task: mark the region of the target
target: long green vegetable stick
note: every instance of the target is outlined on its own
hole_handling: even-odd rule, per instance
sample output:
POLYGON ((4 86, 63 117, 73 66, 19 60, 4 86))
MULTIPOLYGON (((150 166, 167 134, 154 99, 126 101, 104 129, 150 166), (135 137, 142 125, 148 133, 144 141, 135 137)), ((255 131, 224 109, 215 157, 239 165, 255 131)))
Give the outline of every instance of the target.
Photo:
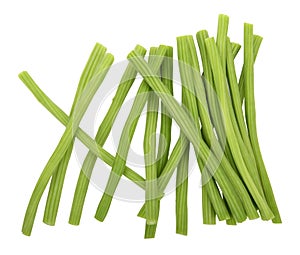
POLYGON ((220 177, 220 171, 214 172, 218 165, 218 160, 211 154, 209 149, 203 140, 199 138, 194 124, 192 120, 187 116, 185 112, 174 98, 170 96, 170 92, 165 88, 164 88, 159 79, 153 75, 153 71, 151 69, 147 64, 137 53, 133 51, 128 56, 129 60, 132 61, 137 69, 152 88, 156 92, 168 109, 168 110, 173 117, 189 139, 193 144, 198 155, 198 151, 200 151, 199 154, 205 162, 207 162, 208 169, 214 173, 214 176, 224 193, 231 196, 232 199, 234 199, 234 190, 228 186, 229 181, 224 181, 226 180, 220 177))
MULTIPOLYGON (((112 103, 99 128, 96 135, 95 140, 98 145, 103 146, 110 132, 116 117, 130 89, 135 79, 137 73, 131 63, 129 63, 122 77, 116 93, 112 101, 112 103)), ((77 183, 73 199, 73 201, 69 219, 69 223, 75 225, 79 225, 84 203, 90 180, 91 175, 98 156, 91 151, 89 151, 83 163, 77 183)), ((146 49, 138 45, 135 48, 143 57, 146 53, 146 49)))
POLYGON ((245 107, 246 119, 248 130, 249 136, 253 147, 256 160, 259 166, 259 171, 263 185, 264 192, 268 203, 275 216, 273 220, 274 223, 281 223, 281 219, 280 215, 269 179, 266 170, 262 157, 258 140, 256 124, 256 115, 254 93, 254 61, 253 38, 253 25, 245 23, 244 26, 244 55, 245 77, 245 107))
POLYGON ((25 235, 30 235, 33 225, 39 202, 44 191, 48 183, 50 178, 54 172, 57 166, 72 142, 74 136, 74 132, 78 127, 83 116, 89 104, 98 88, 104 79, 107 72, 113 61, 113 57, 111 54, 107 54, 104 58, 99 69, 99 72, 91 82, 84 92, 84 101, 81 97, 79 101, 80 106, 77 110, 73 117, 68 124, 64 133, 62 136, 60 141, 44 169, 35 187, 29 202, 25 215, 23 224, 22 231, 25 235))
MULTIPOLYGON (((243 66, 239 81, 239 86, 241 101, 242 104, 245 96, 245 71, 244 64, 243 66)), ((255 35, 254 36, 254 47, 253 45, 254 51, 254 63, 256 59, 256 58, 258 54, 259 49, 263 39, 261 36, 255 35)))
MULTIPOLYGON (((223 68, 226 69, 227 49, 227 42, 226 42, 228 30, 229 21, 229 17, 227 15, 221 14, 220 14, 218 18, 218 26, 217 33, 216 44, 218 48, 222 64, 223 68)), ((225 148, 225 154, 229 159, 230 162, 233 166, 234 162, 234 159, 233 159, 231 151, 229 151, 229 147, 226 143, 225 148)))
MULTIPOLYGON (((61 196, 64 180, 68 164, 73 149, 74 139, 64 156, 60 162, 57 168, 52 176, 49 190, 43 218, 44 223, 51 225, 54 225, 56 220, 60 198, 61 196)), ((96 44, 92 52, 81 76, 80 79, 75 96, 69 115, 72 119, 74 110, 81 95, 84 89, 93 76, 96 74, 99 63, 102 59, 106 51, 105 47, 99 44, 96 44)))
MULTIPOLYGON (((150 90, 147 103, 147 109, 145 129, 144 140, 143 144, 144 150, 144 157, 146 177, 145 203, 146 223, 146 229, 148 225, 152 225, 156 224, 158 218, 159 208, 157 181, 158 173, 157 169, 156 154, 156 131, 157 127, 158 115, 159 100, 155 93, 150 90)), ((150 56, 156 55, 157 51, 157 47, 150 47, 150 56)), ((157 74, 160 75, 160 69, 157 74)))
POLYGON ((158 114, 158 110, 159 102, 158 97, 153 93, 155 92, 150 92, 147 104, 147 111, 145 131, 144 140, 144 156, 146 175, 146 186, 145 199, 146 225, 152 225, 156 224, 158 218, 159 204, 158 198, 157 179, 157 174, 156 153, 156 133, 158 114))
MULTIPOLYGON (((187 198, 188 192, 188 177, 189 159, 190 145, 188 144, 180 161, 177 168, 176 181, 176 233, 184 235, 187 235, 188 229, 188 202, 187 198)), ((194 104, 195 102, 193 92, 193 86, 188 79, 187 74, 187 63, 185 57, 186 53, 185 36, 180 36, 182 37, 177 37, 177 51, 182 88, 182 104, 191 115, 194 121, 199 133, 200 133, 200 128, 197 111, 194 104)), ((180 136, 183 138, 184 134, 181 132, 180 136)), ((203 164, 201 161, 201 167, 203 170, 203 164)))
MULTIPOLYGON (((186 52, 185 61, 189 66, 188 70, 190 74, 186 76, 191 78, 189 84, 193 84, 192 85, 191 89, 194 89, 197 100, 195 100, 195 96, 193 95, 194 100, 190 98, 189 102, 193 102, 196 113, 196 118, 198 118, 198 110, 202 125, 203 135, 209 146, 213 151, 221 163, 219 167, 216 171, 222 173, 224 172, 230 179, 237 192, 234 198, 228 199, 228 203, 233 212, 235 218, 240 222, 244 221, 246 219, 246 215, 242 203, 239 198, 239 195, 245 198, 248 203, 251 203, 251 200, 247 193, 242 184, 235 174, 234 170, 232 170, 225 161, 227 159, 223 156, 223 152, 217 140, 215 139, 213 131, 208 112, 208 105, 206 99, 204 85, 200 76, 200 70, 196 50, 192 36, 186 36, 185 38, 186 42, 185 43, 187 48, 186 52), (235 204, 232 202, 235 201, 235 204)), ((226 175, 222 174, 222 179, 226 179, 226 175)))
MULTIPOLYGON (((219 107, 215 103, 215 97, 212 89, 209 90, 209 86, 213 84, 212 74, 208 60, 205 47, 204 40, 208 37, 208 33, 205 29, 197 33, 196 36, 202 62, 203 68, 203 72, 205 79, 203 79, 206 85, 206 91, 207 99, 209 103, 209 109, 211 118, 214 123, 216 122, 219 114, 216 107, 219 107), (212 104, 215 104, 214 108, 212 104), (210 84, 206 84, 207 82, 210 84)), ((205 189, 202 189, 202 204, 203 224, 216 224, 216 213, 212 205, 207 193, 205 189)), ((208 171, 204 171, 202 175, 202 186, 208 178, 212 178, 208 171)), ((217 129, 218 134, 220 129, 217 129)), ((220 120, 219 123, 223 123, 220 120)), ((223 137, 223 141, 225 140, 223 137)), ((226 150, 225 153, 226 155, 226 150)))
MULTIPOLYGON (((60 109, 38 86, 30 76, 27 72, 22 72, 19 76, 20 78, 27 87, 41 104, 56 118, 66 127, 70 120, 67 114, 60 109)), ((87 134, 79 127, 75 135, 91 152, 110 166, 112 166, 114 161, 115 161, 115 157, 108 152, 100 146, 87 134)), ((126 165, 124 173, 124 176, 135 183, 138 186, 143 189, 145 189, 145 179, 128 167, 126 165)))
POLYGON ((236 164, 242 177, 258 207, 260 211, 262 219, 267 220, 272 219, 274 216, 272 212, 264 199, 257 188, 253 180, 251 175, 249 173, 244 161, 243 162, 243 157, 239 148, 239 143, 235 135, 234 128, 232 122, 229 108, 227 104, 229 99, 226 82, 224 70, 222 66, 217 47, 213 38, 210 38, 205 40, 207 50, 213 72, 215 83, 219 85, 217 87, 216 85, 217 91, 225 118, 225 129, 227 136, 229 144, 231 150, 236 164))
MULTIPOLYGON (((158 146, 157 161, 157 174, 159 178, 168 161, 168 158, 171 141, 171 136, 172 118, 170 118, 168 113, 165 107, 161 101, 161 124, 159 142, 158 146)), ((167 45, 167 50, 161 68, 161 79, 165 86, 169 89, 172 94, 173 92, 173 48, 167 45)), ((150 225, 146 224, 144 238, 154 238, 156 233, 157 223, 156 224, 150 225)), ((159 201, 159 208, 160 206, 160 199, 159 201)), ((146 217, 145 213, 143 217, 146 217)), ((141 208, 145 208, 144 206, 141 208)))
MULTIPOLYGON (((144 107, 147 100, 150 89, 146 81, 143 81, 139 89, 128 117, 122 132, 117 151, 116 158, 111 171, 104 193, 99 203, 95 216, 99 221, 103 221, 105 218, 108 212, 113 196, 123 172, 126 161, 127 156, 133 135, 138 122, 139 117, 144 107)), ((160 46, 157 52, 157 56, 151 58, 151 65, 157 74, 163 61, 163 57, 166 52, 166 46, 160 46)))
MULTIPOLYGON (((218 47, 221 60, 223 68, 227 67, 226 66, 226 48, 227 50, 226 41, 228 31, 229 19, 228 15, 220 14, 218 18, 217 36, 216 41, 217 47, 218 47)), ((217 118, 217 124, 216 122, 217 127, 217 131, 219 135, 225 134, 224 132, 225 128, 224 127, 220 122, 222 122, 223 121, 217 104, 213 102, 213 107, 215 111, 218 111, 217 115, 215 115, 215 118, 217 118), (219 130, 221 129, 222 131, 219 130)), ((224 137, 222 136, 221 140, 225 142, 225 154, 228 158, 232 166, 233 164, 234 166, 234 160, 232 154, 226 141, 226 137, 222 138, 224 137)))
POLYGON ((238 129, 236 133, 240 132, 243 141, 252 161, 254 161, 253 168, 255 167, 256 169, 255 174, 257 174, 257 178, 259 179, 259 186, 261 187, 261 191, 263 194, 261 183, 259 176, 255 159, 254 154, 249 137, 248 136, 247 128, 245 123, 241 105, 242 105, 240 98, 239 90, 234 63, 234 58, 232 54, 231 48, 231 44, 229 38, 227 38, 227 63, 226 67, 227 71, 228 82, 231 96, 233 109, 235 114, 236 121, 237 121, 238 129))

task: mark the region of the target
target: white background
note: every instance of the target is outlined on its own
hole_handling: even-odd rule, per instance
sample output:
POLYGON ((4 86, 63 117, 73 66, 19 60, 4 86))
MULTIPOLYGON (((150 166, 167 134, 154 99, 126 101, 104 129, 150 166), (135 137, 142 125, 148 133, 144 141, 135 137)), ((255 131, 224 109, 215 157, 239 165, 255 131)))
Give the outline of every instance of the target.
POLYGON ((1 203, 0 218, 1 254, 44 254, 81 253, 115 254, 119 252, 127 254, 206 254, 248 254, 279 253, 300 254, 296 236, 300 226, 299 221, 299 130, 300 89, 299 78, 299 31, 300 17, 297 1, 239 1, 158 1, 154 0, 148 1, 12 1, 0 2, 0 70, 1 152, 0 193, 1 203), (102 193, 93 187, 89 191, 80 226, 74 227, 67 223, 73 193, 79 171, 79 166, 73 154, 67 175, 56 226, 51 228, 41 222, 45 198, 41 202, 31 238, 21 235, 21 227, 24 214, 31 192, 38 177, 56 145, 63 131, 63 126, 38 103, 16 76, 20 71, 28 70, 46 93, 65 111, 69 112, 81 71, 95 42, 101 42, 114 54, 116 62, 124 60, 128 52, 138 43, 146 47, 162 44, 176 45, 176 36, 195 33, 201 29, 207 29, 211 35, 216 35, 217 19, 219 13, 226 13, 231 17, 229 33, 232 40, 243 43, 243 22, 247 21, 254 24, 255 33, 262 35, 264 39, 255 67, 255 81, 258 131, 263 155, 283 219, 283 224, 276 225, 258 220, 244 223, 235 227, 220 223, 214 226, 202 225, 201 204, 201 190, 199 186, 199 174, 196 170, 190 178, 189 197, 189 233, 187 237, 175 234, 175 212, 174 193, 163 199, 157 237, 152 240, 143 240, 144 221, 135 216, 141 204, 114 200, 107 218, 103 224, 92 218, 102 193))

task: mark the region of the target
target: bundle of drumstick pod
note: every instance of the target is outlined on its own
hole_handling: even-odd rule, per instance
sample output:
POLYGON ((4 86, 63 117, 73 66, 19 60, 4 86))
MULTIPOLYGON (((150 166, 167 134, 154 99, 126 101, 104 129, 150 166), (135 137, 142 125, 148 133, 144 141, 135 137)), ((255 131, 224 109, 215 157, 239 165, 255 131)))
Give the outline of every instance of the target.
POLYGON ((253 25, 245 22, 243 49, 244 61, 238 78, 234 60, 241 48, 240 44, 230 41, 228 34, 229 17, 225 15, 219 15, 216 39, 203 30, 196 33, 196 40, 190 35, 177 37, 177 60, 173 56, 173 47, 164 45, 151 47, 148 54, 144 47, 137 45, 127 56, 128 62, 110 106, 94 138, 91 137, 79 126, 95 94, 105 79, 114 61, 113 54, 107 53, 105 47, 97 43, 92 52, 81 76, 70 113, 66 113, 45 94, 26 71, 19 74, 21 80, 44 107, 65 126, 65 130, 58 144, 42 172, 35 186, 26 211, 22 229, 24 235, 30 235, 32 230, 39 203, 49 184, 49 190, 45 208, 43 222, 49 225, 55 225, 66 172, 76 138, 86 146, 89 150, 82 165, 73 199, 69 220, 70 224, 79 225, 88 188, 96 161, 101 160, 112 168, 94 217, 102 222, 106 217, 121 178, 127 178, 145 191, 145 201, 137 215, 146 220, 144 238, 154 238, 157 226, 160 208, 163 204, 164 192, 172 177, 176 175, 176 233, 186 235, 188 231, 188 187, 190 154, 194 153, 201 176, 203 224, 216 224, 216 217, 231 226, 244 221, 260 218, 265 221, 270 220, 274 223, 281 223, 281 219, 259 145, 256 124, 256 112, 254 96, 254 65, 263 37, 253 34, 253 25), (115 156, 105 150, 104 146, 122 106, 136 80, 137 75, 143 77, 122 130, 115 156), (144 177, 126 165, 131 144, 141 113, 146 106, 147 112, 143 141, 145 170, 144 177), (173 93, 173 72, 175 63, 179 68, 181 92, 181 100, 176 98, 173 93), (173 120, 180 128, 179 136, 171 149, 172 127, 173 120), (160 138, 155 138, 158 131, 160 138))

